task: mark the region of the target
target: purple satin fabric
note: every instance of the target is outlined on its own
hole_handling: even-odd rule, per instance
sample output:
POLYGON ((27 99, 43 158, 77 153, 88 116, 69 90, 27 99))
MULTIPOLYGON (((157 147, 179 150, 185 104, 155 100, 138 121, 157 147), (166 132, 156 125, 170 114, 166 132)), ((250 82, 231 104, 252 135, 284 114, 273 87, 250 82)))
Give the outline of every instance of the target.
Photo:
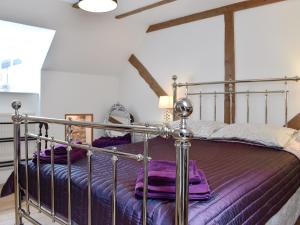
POLYGON ((130 144, 131 142, 131 135, 129 134, 125 134, 127 135, 116 137, 101 137, 93 141, 92 146, 95 147, 102 148, 110 146, 114 146, 126 144, 130 144))
MULTIPOLYGON (((67 149, 66 151, 67 146, 62 144, 56 144, 54 148, 54 155, 66 155, 67 153, 67 149)), ((51 149, 47 149, 43 152, 46 154, 44 155, 51 156, 51 149)))
MULTIPOLYGON (((71 163, 73 163, 82 159, 86 157, 86 150, 77 148, 73 148, 70 154, 70 159, 71 163)), ((54 158, 54 163, 57 164, 66 164, 68 163, 67 158, 67 153, 66 149, 60 149, 58 154, 57 155, 55 151, 54 158), (65 154, 61 154, 64 150, 65 154)), ((51 163, 51 155, 46 154, 46 150, 40 152, 40 163, 47 164, 51 163)), ((32 160, 35 163, 37 163, 37 152, 35 152, 32 160)))
MULTIPOLYGON (((148 181, 148 198, 157 199, 169 199, 174 200, 176 196, 176 163, 172 161, 153 160, 149 162, 148 181)), ((206 179, 203 171, 197 169, 196 161, 192 160, 189 163, 189 200, 206 200, 210 198, 210 189, 206 179)), ((135 193, 137 197, 143 197, 144 181, 144 170, 143 168, 139 171, 138 175, 135 188, 135 193)))

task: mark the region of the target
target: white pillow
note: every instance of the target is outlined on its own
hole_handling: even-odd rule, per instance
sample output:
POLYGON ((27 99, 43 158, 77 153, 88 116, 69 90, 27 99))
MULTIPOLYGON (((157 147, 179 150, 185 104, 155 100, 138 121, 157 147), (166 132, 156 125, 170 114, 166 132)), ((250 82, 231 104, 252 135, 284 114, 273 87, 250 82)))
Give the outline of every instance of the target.
MULTIPOLYGON (((188 120, 187 125, 189 129, 193 132, 193 136, 197 138, 208 138, 211 134, 224 127, 228 125, 226 124, 221 122, 213 121, 194 120, 188 120)), ((174 129, 179 127, 179 121, 173 121, 175 122, 171 122, 169 125, 171 129, 174 129)))
MULTIPOLYGON (((285 147, 284 150, 289 152, 293 154, 300 160, 300 144, 299 137, 295 137, 291 139, 285 147)), ((299 136, 299 131, 297 135, 294 136, 299 136)))
POLYGON ((270 147, 284 148, 286 144, 290 141, 294 134, 295 134, 296 130, 288 128, 282 127, 276 127, 268 125, 242 124, 232 124, 223 128, 212 134, 209 138, 212 139, 229 139, 245 141, 261 144, 270 147))

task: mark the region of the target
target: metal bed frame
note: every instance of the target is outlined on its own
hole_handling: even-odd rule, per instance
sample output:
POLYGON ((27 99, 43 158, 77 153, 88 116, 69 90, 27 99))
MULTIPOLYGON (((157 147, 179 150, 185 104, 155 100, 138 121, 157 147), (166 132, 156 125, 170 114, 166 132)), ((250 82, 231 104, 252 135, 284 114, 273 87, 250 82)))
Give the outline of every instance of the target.
MULTIPOLYGON (((42 135, 42 129, 44 126, 45 130, 45 136, 48 137, 48 124, 41 123, 35 122, 30 122, 27 124, 38 124, 39 126, 39 134, 42 135)), ((0 161, 0 168, 4 168, 11 167, 14 165, 14 160, 10 160, 8 161, 0 161)), ((3 143, 13 143, 14 141, 14 137, 3 137, 5 138, 0 138, 0 145, 3 143)), ((0 126, 3 125, 13 125, 13 123, 11 122, 0 122, 0 126)), ((30 141, 34 141, 37 139, 33 138, 29 138, 26 140, 30 141)), ((22 142, 25 141, 25 137, 20 137, 20 141, 22 142)), ((45 148, 47 148, 47 143, 45 143, 45 148)), ((24 159, 21 159, 21 161, 24 161, 24 159)))
MULTIPOLYGON (((265 122, 268 123, 268 94, 280 93, 285 95, 285 121, 287 124, 288 108, 288 97, 287 82, 292 81, 299 81, 300 77, 290 77, 269 79, 237 80, 196 83, 177 83, 177 76, 173 76, 173 93, 174 105, 173 112, 174 118, 180 118, 179 128, 172 130, 163 125, 159 126, 146 124, 140 125, 105 124, 101 123, 73 121, 24 115, 20 115, 21 102, 15 101, 11 104, 16 113, 12 117, 14 125, 14 164, 15 204, 15 225, 23 225, 23 218, 36 225, 42 225, 30 215, 30 207, 36 208, 39 212, 51 217, 53 222, 57 222, 62 225, 72 225, 71 210, 71 181, 72 167, 70 159, 70 154, 73 147, 79 148, 87 150, 88 163, 87 161, 88 173, 87 185, 88 187, 88 225, 92 225, 92 206, 91 202, 92 194, 92 156, 95 152, 111 155, 112 167, 112 216, 111 220, 112 225, 116 225, 117 187, 117 165, 119 158, 126 158, 143 162, 144 172, 144 186, 142 212, 142 224, 147 225, 147 202, 148 170, 148 161, 150 160, 148 143, 149 135, 159 135, 166 138, 171 136, 175 139, 176 157, 176 198, 175 225, 188 225, 188 198, 189 176, 188 172, 189 164, 189 150, 191 146, 192 133, 187 127, 187 120, 193 111, 192 103, 187 97, 193 95, 200 95, 200 119, 201 117, 201 97, 204 95, 214 95, 214 100, 218 94, 229 95, 230 103, 230 121, 233 122, 232 99, 238 94, 245 94, 247 97, 247 122, 249 122, 249 94, 265 94, 265 122), (91 147, 93 146, 72 143, 71 136, 71 126, 78 126, 96 129, 119 131, 144 134, 144 149, 143 154, 133 154, 117 151, 117 148, 110 149, 91 147), (68 201, 68 209, 67 218, 63 218, 56 215, 54 194, 55 192, 55 182, 54 143, 58 143, 67 145, 67 179, 68 201), (39 156, 42 141, 49 142, 51 149, 51 206, 46 207, 42 206, 40 188, 40 161, 39 156), (37 171, 36 175, 37 183, 37 199, 34 199, 29 196, 28 183, 28 144, 29 138, 36 138, 37 150, 37 171), (40 134, 36 135, 28 132, 28 124, 31 122, 37 122, 51 124, 59 124, 67 127, 67 136, 66 140, 60 140, 53 137, 47 137, 40 134), (283 80, 287 88, 284 90, 248 91, 234 91, 233 84, 243 83, 270 82, 278 82, 283 80), (19 179, 20 152, 21 152, 20 144, 21 140, 20 129, 21 122, 25 124, 25 187, 21 187, 19 179), (229 90, 222 92, 189 92, 188 88, 192 86, 215 85, 220 84, 229 85, 229 90), (185 98, 177 100, 177 89, 181 87, 186 87, 185 98), (25 191, 25 210, 22 205, 21 190, 25 191)), ((214 119, 216 120, 217 107, 215 99, 214 102, 214 119)))
POLYGON ((88 191, 88 225, 92 225, 92 206, 91 202, 92 194, 92 157, 93 153, 101 153, 111 155, 112 167, 112 196, 111 200, 112 206, 112 225, 116 225, 117 187, 117 165, 119 158, 126 158, 143 162, 144 171, 144 186, 142 210, 142 224, 147 225, 147 198, 148 176, 148 161, 150 160, 148 148, 148 139, 151 134, 159 135, 166 138, 171 136, 175 139, 176 157, 176 204, 175 221, 176 225, 188 225, 188 192, 189 176, 188 172, 189 164, 189 151, 191 144, 192 132, 186 127, 187 119, 193 111, 192 103, 186 97, 176 102, 174 111, 180 119, 180 125, 178 129, 172 130, 165 126, 141 125, 104 124, 100 123, 74 121, 23 115, 18 112, 21 107, 21 101, 13 101, 12 108, 16 111, 12 117, 14 128, 14 173, 15 207, 15 225, 23 225, 23 218, 36 225, 43 225, 30 215, 30 207, 36 208, 39 212, 51 217, 53 222, 56 222, 62 225, 72 225, 71 208, 72 204, 71 193, 71 182, 72 168, 70 156, 73 147, 79 148, 87 150, 87 159, 88 177, 87 181, 88 191), (93 147, 89 145, 78 144, 72 143, 71 136, 71 126, 78 126, 98 129, 140 133, 144 134, 144 149, 143 154, 133 154, 117 151, 117 148, 109 149, 93 147), (55 211, 55 176, 54 147, 54 143, 58 143, 67 145, 67 182, 68 202, 67 219, 57 215, 55 211), (51 190, 51 205, 47 207, 42 206, 40 184, 40 159, 39 154, 41 150, 42 141, 49 142, 51 150, 51 190), (51 124, 59 124, 67 127, 67 136, 66 140, 61 140, 51 137, 42 136, 40 133, 36 135, 28 132, 28 123, 35 122, 51 124), (29 187, 28 180, 29 176, 28 161, 28 142, 31 138, 35 138, 37 147, 37 170, 36 174, 37 186, 37 199, 33 199, 29 194, 29 187), (19 174, 21 143, 20 127, 21 123, 25 123, 25 188, 20 185, 19 174), (21 189, 25 194, 25 208, 22 204, 21 189))
MULTIPOLYGON (((246 103, 247 123, 251 122, 250 121, 250 95, 259 94, 264 95, 265 101, 264 111, 265 111, 264 116, 265 124, 269 123, 268 122, 268 103, 269 95, 274 94, 284 94, 284 111, 285 119, 284 117, 285 126, 287 126, 288 120, 288 96, 289 92, 288 87, 288 82, 298 82, 300 79, 298 76, 292 77, 277 78, 261 79, 236 80, 220 81, 206 82, 184 83, 177 83, 177 77, 175 74, 172 78, 173 82, 173 103, 175 106, 177 99, 177 94, 178 88, 185 87, 185 95, 187 99, 190 96, 199 96, 199 119, 202 120, 202 97, 206 95, 210 95, 214 96, 214 121, 216 121, 217 115, 217 95, 224 95, 224 98, 229 96, 229 111, 230 123, 233 123, 235 120, 234 116, 235 114, 233 106, 233 99, 238 95, 245 95, 246 97, 247 105, 246 103), (251 83, 270 83, 272 82, 284 82, 285 87, 284 90, 276 90, 254 91, 247 90, 245 91, 235 91, 234 85, 244 83, 248 84, 251 83), (201 92, 190 92, 188 88, 193 87, 211 86, 212 85, 229 85, 228 90, 223 91, 201 92)), ((172 114, 175 115, 175 107, 172 114)), ((174 115, 174 120, 177 119, 174 115)))

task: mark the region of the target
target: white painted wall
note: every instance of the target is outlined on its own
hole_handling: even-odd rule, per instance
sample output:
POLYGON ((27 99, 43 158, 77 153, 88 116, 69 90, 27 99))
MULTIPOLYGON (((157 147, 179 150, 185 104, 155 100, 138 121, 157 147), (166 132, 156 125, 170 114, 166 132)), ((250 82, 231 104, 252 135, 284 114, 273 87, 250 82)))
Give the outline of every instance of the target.
MULTIPOLYGON (((237 13, 235 22, 236 30, 236 71, 238 79, 261 78, 291 76, 300 76, 300 13, 300 1, 296 0, 290 0, 288 1, 248 10, 237 13)), ((275 97, 271 97, 269 102, 270 122, 280 125, 284 124, 284 101, 283 96, 278 95, 275 97)), ((300 83, 289 83, 289 89, 291 90, 289 102, 289 119, 300 112, 300 104, 298 100, 300 96, 300 83)), ((264 114, 263 106, 265 99, 256 97, 251 99, 252 105, 252 112, 251 119, 255 122, 263 122, 264 114)), ((258 89, 262 90, 274 88, 279 89, 284 89, 283 83, 269 85, 260 85, 258 89)), ((245 98, 240 98, 237 103, 240 107, 238 108, 239 112, 245 110, 245 98)), ((245 113, 238 113, 237 121, 245 121, 245 113)))
MULTIPOLYGON (((41 95, 35 94, 0 93, 0 116, 1 120, 10 120, 10 116, 7 115, 12 113, 11 102, 16 99, 22 101, 22 108, 20 112, 39 115, 39 111, 42 116, 58 118, 64 118, 65 113, 94 113, 94 121, 103 121, 104 118, 111 105, 117 102, 118 98, 118 79, 113 76, 79 74, 51 71, 42 71, 41 84, 41 95)), ((58 126, 50 125, 50 135, 55 134, 56 138, 64 139, 64 126, 58 126)), ((0 184, 4 183, 11 172, 11 168, 5 168, 0 170, 0 184)), ((94 131, 94 138, 98 137, 103 133, 100 131, 94 131)), ((11 157, 12 159, 13 152, 11 152, 11 157)))
MULTIPOLYGON (((149 33, 143 44, 135 54, 146 67, 158 82, 170 95, 172 94, 171 83, 171 77, 175 74, 179 76, 179 80, 184 82, 189 81, 204 81, 224 78, 224 64, 223 60, 224 56, 224 37, 223 39, 224 29, 223 16, 217 17, 180 26, 175 27, 157 32, 149 33)), ((127 69, 121 78, 120 95, 120 101, 129 107, 129 109, 137 114, 139 120, 156 121, 161 121, 163 110, 158 109, 158 98, 139 76, 136 70, 129 64, 127 69)), ((205 114, 209 114, 210 109, 207 109, 205 114)))
MULTIPOLYGON (((41 114, 42 116, 58 118, 64 118, 65 114, 72 113, 94 113, 94 121, 103 121, 104 118, 111 105, 117 102, 118 98, 118 79, 113 76, 78 74, 61 72, 51 71, 42 71, 41 96, 41 114)), ((50 126, 50 134, 55 134, 55 137, 60 138, 64 138, 64 127, 50 126)), ((94 132, 94 138, 96 138, 101 134, 98 132, 94 132)))
MULTIPOLYGON (((300 75, 300 0, 289 0, 284 2, 243 11, 236 13, 236 79, 281 77, 300 75)), ((223 15, 215 18, 208 19, 171 28, 148 34, 143 44, 135 54, 149 70, 155 78, 169 94, 172 94, 171 87, 171 75, 178 74, 180 82, 224 80, 224 28, 223 15)), ((120 100, 139 116, 140 120, 161 121, 162 111, 158 109, 158 99, 139 76, 135 70, 130 65, 121 78, 120 100)), ((270 122, 274 124, 282 125, 284 121, 283 96, 271 97, 269 102, 270 122)), ((264 96, 251 98, 251 122, 264 122, 264 96)), ((300 84, 289 84, 290 94, 289 119, 300 111, 300 105, 297 100, 300 95, 300 84)), ((246 122, 246 112, 245 97, 237 98, 237 122, 246 122)), ((208 120, 213 118, 213 98, 203 100, 204 110, 203 117, 208 120)), ((256 85, 254 89, 261 90, 274 88, 283 89, 283 85, 256 85)), ((218 120, 223 120, 223 99, 218 97, 218 120)), ((195 97, 194 104, 194 118, 199 118, 199 100, 195 97)), ((253 85, 249 86, 239 86, 241 90, 253 89, 253 85)), ((222 85, 217 89, 222 90, 222 85)))
POLYGON ((0 115, 3 119, 7 117, 7 115, 11 115, 13 112, 13 110, 11 106, 12 101, 17 100, 23 101, 22 102, 22 112, 24 113, 37 114, 39 113, 39 95, 37 94, 23 93, 8 93, 0 92, 0 115))

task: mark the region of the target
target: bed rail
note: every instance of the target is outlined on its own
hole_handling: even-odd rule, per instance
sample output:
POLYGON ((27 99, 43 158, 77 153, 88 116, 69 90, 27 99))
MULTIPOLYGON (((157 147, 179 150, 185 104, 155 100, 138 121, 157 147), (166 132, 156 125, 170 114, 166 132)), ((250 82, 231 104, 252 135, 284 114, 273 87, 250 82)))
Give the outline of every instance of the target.
POLYGON ((71 153, 73 148, 79 148, 87 150, 87 177, 88 213, 87 224, 92 225, 92 159, 94 152, 111 155, 112 169, 112 194, 111 198, 112 210, 111 224, 116 225, 117 207, 117 166, 118 162, 121 158, 125 158, 143 162, 144 174, 144 188, 142 204, 142 224, 147 225, 147 203, 148 171, 148 161, 152 159, 149 155, 149 147, 148 143, 150 134, 155 134, 167 138, 171 136, 175 139, 176 155, 176 202, 175 225, 188 225, 188 194, 189 176, 188 172, 189 164, 189 151, 191 144, 192 133, 187 127, 187 119, 193 111, 192 104, 186 97, 177 101, 175 105, 175 113, 180 119, 180 126, 176 129, 172 130, 165 126, 156 126, 148 124, 142 125, 131 125, 109 124, 75 121, 59 119, 22 115, 18 112, 21 107, 21 101, 13 101, 12 106, 16 113, 12 116, 14 127, 14 164, 15 204, 15 225, 23 225, 23 218, 36 225, 42 224, 30 215, 30 207, 36 208, 39 212, 51 217, 53 222, 57 222, 63 225, 72 225, 72 201, 71 197, 72 189, 71 183, 72 175, 71 153), (118 151, 115 147, 112 149, 98 148, 88 145, 73 143, 71 137, 71 126, 78 126, 98 129, 140 133, 144 134, 144 149, 143 154, 134 154, 118 151), (55 205, 55 174, 54 151, 55 142, 67 145, 67 197, 68 201, 67 218, 62 218, 56 214, 55 205), (40 164, 40 155, 42 142, 50 142, 51 172, 51 206, 44 206, 41 201, 40 164), (28 131, 28 123, 35 122, 51 124, 59 124, 67 127, 66 132, 67 136, 66 140, 59 140, 54 137, 42 136, 42 134, 33 134, 28 131), (29 195, 28 141, 33 138, 36 139, 37 153, 37 170, 36 174, 37 196, 35 199, 29 195), (21 123, 25 123, 25 187, 21 187, 19 176, 19 171, 21 147, 20 143, 21 141, 20 127, 21 123), (22 207, 22 201, 20 193, 21 188, 25 194, 25 208, 22 207))
POLYGON ((233 80, 223 81, 201 82, 188 83, 178 83, 176 74, 172 77, 173 83, 173 103, 175 104, 177 100, 177 94, 178 88, 185 87, 185 96, 199 96, 199 115, 200 121, 202 118, 202 107, 203 109, 202 98, 208 95, 214 97, 214 119, 216 122, 217 114, 217 95, 223 95, 224 97, 229 99, 229 122, 232 123, 235 121, 235 115, 233 101, 234 98, 239 95, 244 95, 246 98, 246 113, 247 123, 251 122, 250 121, 250 96, 255 95, 260 95, 264 96, 264 120, 266 125, 268 122, 268 116, 269 112, 268 107, 269 96, 276 94, 280 94, 284 96, 284 120, 285 126, 287 126, 288 120, 288 97, 289 91, 287 86, 289 82, 298 82, 300 79, 300 77, 296 76, 292 77, 275 78, 259 79, 233 80), (284 82, 285 87, 284 90, 255 90, 235 91, 234 84, 264 83, 272 83, 275 82, 284 82), (191 92, 189 88, 192 87, 199 87, 217 85, 228 85, 228 90, 224 91, 215 91, 205 92, 201 91, 195 92, 191 92))

